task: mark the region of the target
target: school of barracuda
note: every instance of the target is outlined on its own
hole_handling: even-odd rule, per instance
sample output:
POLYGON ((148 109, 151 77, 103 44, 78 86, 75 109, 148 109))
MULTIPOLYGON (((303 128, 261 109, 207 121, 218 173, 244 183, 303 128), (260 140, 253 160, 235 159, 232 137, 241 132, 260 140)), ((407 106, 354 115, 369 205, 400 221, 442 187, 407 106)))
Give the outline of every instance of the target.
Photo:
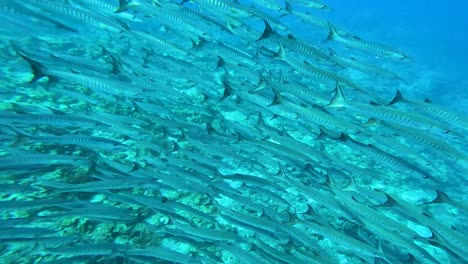
POLYGON ((308 0, 268 1, 193 0, 189 2, 126 0, 1 0, 0 15, 1 82, 0 127, 0 263, 371 263, 468 263, 466 174, 468 167, 467 116, 397 90, 404 81, 404 67, 415 62, 403 53, 378 41, 361 38, 324 18, 333 8, 321 2, 308 0), (317 36, 317 42, 304 38, 308 35, 317 36))

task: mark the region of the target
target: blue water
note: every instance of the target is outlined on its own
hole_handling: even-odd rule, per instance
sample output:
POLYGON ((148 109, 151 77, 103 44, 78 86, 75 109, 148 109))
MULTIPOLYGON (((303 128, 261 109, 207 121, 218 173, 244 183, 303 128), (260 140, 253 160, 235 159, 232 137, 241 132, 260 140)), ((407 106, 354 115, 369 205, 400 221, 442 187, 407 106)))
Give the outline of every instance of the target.
POLYGON ((412 58, 417 75, 413 75, 416 94, 428 96, 435 101, 453 106, 461 111, 468 98, 468 40, 468 17, 466 13, 468 2, 463 0, 445 1, 435 1, 429 0, 409 1, 399 0, 385 1, 363 0, 330 0, 326 2, 335 9, 326 16, 337 25, 345 25, 347 30, 363 38, 388 44, 406 53, 412 58))

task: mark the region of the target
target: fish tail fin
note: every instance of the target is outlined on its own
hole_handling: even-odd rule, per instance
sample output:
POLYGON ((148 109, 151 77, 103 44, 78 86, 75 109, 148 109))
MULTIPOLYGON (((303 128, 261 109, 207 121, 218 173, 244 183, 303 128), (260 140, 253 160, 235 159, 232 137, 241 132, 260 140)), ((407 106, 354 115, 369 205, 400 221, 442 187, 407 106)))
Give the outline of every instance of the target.
POLYGON ((331 101, 326 107, 332 107, 336 108, 345 107, 347 106, 347 102, 343 94, 342 89, 339 83, 337 81, 335 91, 335 95, 331 101))
POLYGON ((388 106, 401 102, 405 101, 405 99, 402 95, 400 91, 401 90, 397 90, 395 96, 386 106, 388 106))

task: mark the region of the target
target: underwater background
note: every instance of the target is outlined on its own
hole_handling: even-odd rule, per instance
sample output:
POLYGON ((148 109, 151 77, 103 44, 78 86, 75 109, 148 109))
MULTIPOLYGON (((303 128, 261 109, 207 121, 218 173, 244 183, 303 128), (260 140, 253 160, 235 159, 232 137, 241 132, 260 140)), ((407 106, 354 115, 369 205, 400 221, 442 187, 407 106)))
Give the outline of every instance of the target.
POLYGON ((426 0, 414 1, 405 1, 401 0, 391 1, 352 0, 346 1, 333 0, 329 1, 331 6, 336 6, 335 10, 327 15, 335 21, 361 33, 363 37, 381 40, 386 43, 402 48, 412 57, 417 65, 415 71, 414 82, 403 88, 408 92, 414 90, 418 96, 432 96, 433 100, 453 108, 467 112, 468 96, 467 82, 468 70, 468 34, 466 30, 468 26, 468 19, 465 13, 468 3, 462 0, 456 0, 448 2, 443 2, 426 0))
POLYGON ((468 51, 466 1, 412 1, 208 0, 179 1, 165 0, 0 0, 0 93, 0 263, 281 263, 467 263, 468 171, 468 51))

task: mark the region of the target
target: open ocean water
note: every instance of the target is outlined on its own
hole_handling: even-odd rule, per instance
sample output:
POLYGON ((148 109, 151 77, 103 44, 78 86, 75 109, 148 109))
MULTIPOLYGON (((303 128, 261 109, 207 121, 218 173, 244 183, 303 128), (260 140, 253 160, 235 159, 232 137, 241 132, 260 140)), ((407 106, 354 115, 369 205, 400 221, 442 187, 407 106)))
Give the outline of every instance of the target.
POLYGON ((468 35, 465 30, 468 26, 468 19, 463 12, 467 7, 467 2, 462 0, 456 0, 449 3, 426 0, 416 1, 353 1, 332 1, 329 5, 341 7, 329 14, 331 19, 361 33, 362 37, 377 39, 405 50, 414 60, 415 64, 406 69, 411 72, 414 81, 400 88, 408 92, 414 91, 418 97, 430 97, 435 101, 448 106, 455 110, 466 112, 468 102, 467 75, 467 69, 468 53, 466 49, 468 45, 468 35))
POLYGON ((0 142, 0 264, 19 263, 257 263, 468 263, 467 237, 468 109, 468 39, 465 1, 367 1, 256 0, 246 1, 212 0, 175 1, 167 0, 0 0, 0 142))

